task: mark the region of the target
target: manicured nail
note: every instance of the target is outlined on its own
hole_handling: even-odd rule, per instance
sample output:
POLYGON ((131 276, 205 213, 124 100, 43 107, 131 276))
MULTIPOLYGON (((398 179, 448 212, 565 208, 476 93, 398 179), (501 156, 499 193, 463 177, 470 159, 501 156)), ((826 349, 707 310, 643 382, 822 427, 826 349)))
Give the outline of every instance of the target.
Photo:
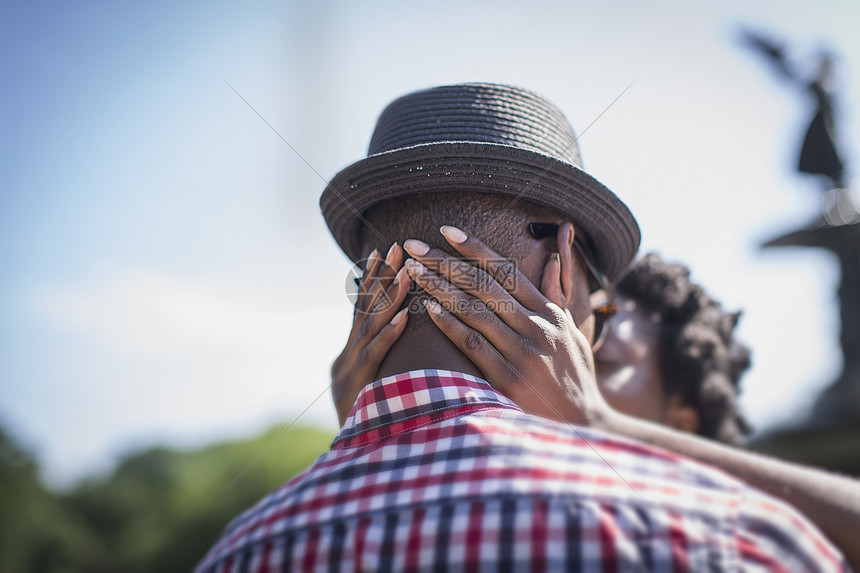
POLYGON ((371 265, 375 260, 380 259, 380 255, 376 249, 374 249, 370 254, 367 259, 366 266, 366 268, 370 268, 371 265))
POLYGON ((455 227, 446 225, 440 228, 440 232, 451 242, 456 244, 460 244, 466 241, 467 236, 464 232, 459 229, 455 227))
POLYGON ((408 310, 408 308, 404 308, 398 312, 391 320, 390 322, 393 326, 401 322, 405 317, 408 310))
POLYGON ((409 239, 404 244, 405 249, 413 256, 421 256, 425 255, 429 251, 430 247, 426 244, 418 240, 409 239))
POLYGON ((398 245, 396 241, 390 248, 386 256, 385 261, 390 267, 394 256, 397 251, 397 249, 398 245))
POLYGON ((404 275, 406 275, 407 271, 407 266, 403 266, 397 273, 394 279, 393 283, 396 284, 400 284, 400 283, 403 279, 404 275))
POLYGON ((429 312, 437 315, 441 314, 442 309, 440 305, 436 301, 432 299, 426 299, 424 303, 429 312))
POLYGON ((426 269, 423 264, 413 259, 408 259, 405 264, 405 267, 411 275, 421 275, 426 269))

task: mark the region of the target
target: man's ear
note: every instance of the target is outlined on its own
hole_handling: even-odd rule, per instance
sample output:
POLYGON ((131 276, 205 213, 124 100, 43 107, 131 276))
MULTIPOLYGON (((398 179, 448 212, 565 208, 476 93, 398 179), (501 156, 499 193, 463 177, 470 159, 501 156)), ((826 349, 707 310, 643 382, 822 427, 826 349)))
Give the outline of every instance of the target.
POLYGON ((559 255, 561 268, 561 273, 560 271, 562 292, 564 303, 563 307, 569 307, 573 296, 573 277, 574 267, 572 255, 572 247, 575 236, 575 230, 573 225, 570 221, 566 221, 559 226, 557 237, 557 247, 559 255))
POLYGON ((666 403, 664 414, 664 420, 666 425, 677 430, 693 434, 698 433, 700 423, 697 411, 692 407, 684 404, 678 394, 673 394, 666 403))

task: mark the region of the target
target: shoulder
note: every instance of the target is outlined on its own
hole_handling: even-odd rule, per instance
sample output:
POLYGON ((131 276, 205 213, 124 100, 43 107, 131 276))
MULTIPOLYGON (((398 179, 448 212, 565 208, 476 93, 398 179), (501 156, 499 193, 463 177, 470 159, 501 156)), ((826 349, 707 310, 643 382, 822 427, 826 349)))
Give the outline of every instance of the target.
POLYGON ((501 420, 507 419, 517 444, 536 450, 530 455, 543 460, 541 467, 545 473, 555 467, 579 483, 566 482, 563 488, 576 490, 589 481, 599 485, 582 490, 588 497, 618 507, 637 507, 652 514, 676 516, 688 534, 699 528, 717 528, 719 532, 702 532, 707 537, 713 535, 728 543, 744 567, 782 570, 825 571, 847 570, 843 556, 809 520, 789 504, 752 486, 720 469, 644 443, 601 431, 549 421, 520 413, 500 413, 492 416, 501 420))
POLYGON ((846 571, 850 570, 841 554, 815 525, 790 504, 751 487, 745 487, 740 498, 737 525, 737 540, 740 557, 745 564, 790 571, 846 571))
POLYGON ((645 444, 619 437, 585 430, 591 439, 605 448, 622 450, 649 462, 654 469, 647 478, 637 482, 638 489, 651 499, 659 499, 658 503, 688 515, 695 514, 707 521, 718 523, 728 531, 743 569, 760 567, 769 570, 804 571, 843 571, 848 569, 842 555, 813 523, 790 504, 750 485, 721 469, 645 444))

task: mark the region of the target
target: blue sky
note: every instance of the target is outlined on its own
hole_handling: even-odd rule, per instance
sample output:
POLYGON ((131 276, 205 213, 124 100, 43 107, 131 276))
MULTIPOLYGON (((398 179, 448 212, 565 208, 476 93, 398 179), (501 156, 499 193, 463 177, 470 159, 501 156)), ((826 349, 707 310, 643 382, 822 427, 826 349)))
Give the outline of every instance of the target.
POLYGON ((643 247, 689 263, 698 279, 731 308, 745 308, 740 334, 754 349, 755 367, 746 379, 744 406, 759 427, 797 419, 814 394, 839 371, 834 293, 837 266, 824 254, 796 249, 760 253, 760 242, 809 221, 818 207, 817 188, 791 171, 808 112, 804 93, 781 84, 736 44, 737 25, 745 23, 785 35, 801 64, 826 45, 839 52, 841 134, 851 159, 857 157, 860 41, 854 29, 860 9, 852 2, 721 4, 541 2, 439 2, 427 5, 385 2, 149 3, 137 5, 4 2, 0 7, 0 125, 4 134, 0 148, 0 421, 38 454, 52 482, 64 485, 89 472, 107 468, 118 453, 159 441, 184 446, 247 434, 278 420, 301 419, 334 428, 336 417, 326 394, 329 365, 346 336, 351 311, 342 286, 350 266, 329 237, 316 203, 326 178, 364 154, 377 115, 388 101, 413 89, 460 81, 500 81, 534 89, 559 104, 580 132, 629 84, 636 84, 581 137, 585 167, 627 201, 643 228, 643 247), (229 82, 303 156, 303 161, 224 83, 229 82))

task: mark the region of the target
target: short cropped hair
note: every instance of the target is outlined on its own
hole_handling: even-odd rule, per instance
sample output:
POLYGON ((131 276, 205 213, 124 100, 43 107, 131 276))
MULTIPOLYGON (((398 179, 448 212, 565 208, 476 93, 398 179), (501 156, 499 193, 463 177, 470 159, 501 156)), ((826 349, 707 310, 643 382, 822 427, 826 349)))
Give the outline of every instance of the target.
POLYGON ((364 215, 366 223, 363 232, 363 243, 366 249, 375 248, 383 255, 394 241, 402 242, 409 238, 418 239, 437 246, 451 254, 457 254, 442 238, 439 232, 440 225, 454 225, 478 237, 501 256, 516 262, 524 255, 530 238, 525 225, 519 224, 524 216, 534 221, 540 221, 559 216, 555 210, 523 200, 491 193, 463 192, 437 192, 430 194, 418 194, 403 198, 386 201, 370 208, 364 215))
MULTIPOLYGON (((389 200, 371 207, 363 215, 366 224, 363 229, 362 244, 366 256, 374 248, 384 257, 388 248, 396 241, 402 245, 406 239, 417 239, 439 248, 451 255, 458 256, 455 250, 444 240, 439 231, 441 225, 453 225, 480 239, 502 257, 511 261, 518 266, 533 248, 533 239, 528 232, 527 223, 537 221, 549 222, 562 220, 562 215, 553 209, 524 200, 492 193, 453 191, 438 191, 389 200)), ((438 328, 421 312, 414 313, 406 328, 415 331, 438 332, 438 328)), ((411 309, 420 310, 421 291, 417 289, 408 295, 403 305, 411 309)), ((534 282, 540 277, 526 277, 534 282)))
POLYGON ((651 314, 659 328, 660 363, 663 375, 663 389, 666 396, 678 395, 684 404, 694 408, 699 416, 699 435, 739 446, 752 428, 739 411, 737 402, 741 377, 751 364, 750 349, 734 339, 734 330, 741 313, 724 311, 720 303, 709 296, 701 286, 690 281, 690 270, 682 265, 664 261, 658 255, 651 253, 636 261, 617 285, 618 293, 633 300, 647 313, 651 314))

